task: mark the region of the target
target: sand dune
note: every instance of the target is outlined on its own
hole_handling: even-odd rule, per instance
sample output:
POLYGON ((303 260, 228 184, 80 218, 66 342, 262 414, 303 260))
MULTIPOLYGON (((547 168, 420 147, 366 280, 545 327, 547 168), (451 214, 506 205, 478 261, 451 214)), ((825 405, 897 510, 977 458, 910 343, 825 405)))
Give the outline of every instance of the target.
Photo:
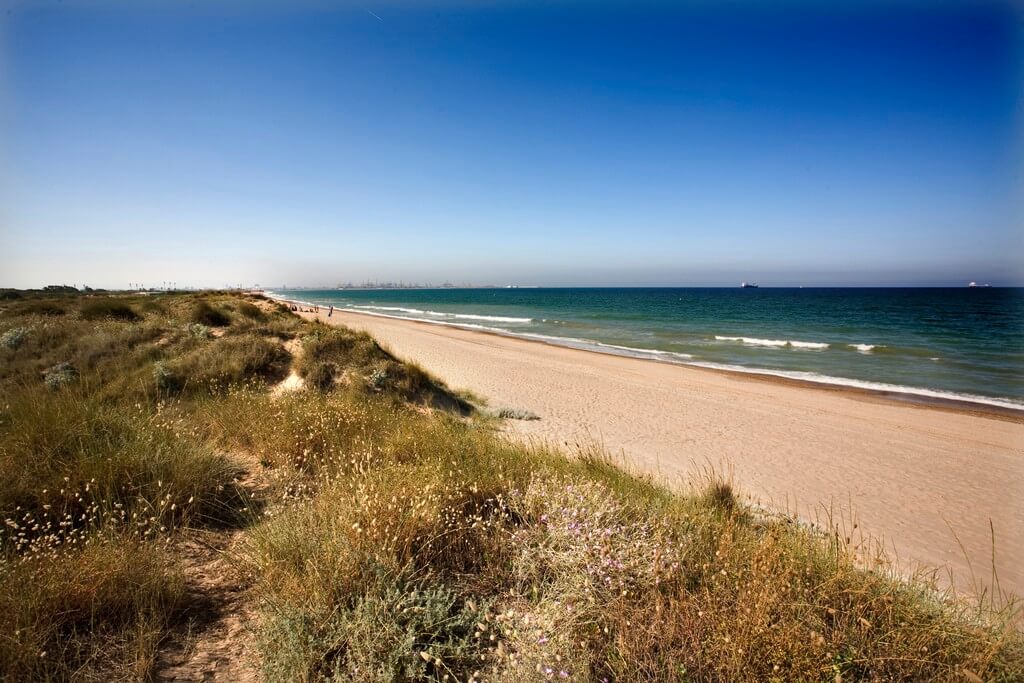
POLYGON ((329 322, 366 330, 401 358, 416 361, 454 388, 469 389, 487 398, 492 408, 520 408, 538 413, 540 421, 509 422, 516 435, 565 443, 596 441, 634 467, 679 485, 711 466, 731 473, 737 486, 755 503, 796 513, 808 520, 838 519, 855 539, 862 531, 882 540, 904 570, 922 564, 951 569, 959 587, 990 578, 993 566, 991 528, 995 529, 995 564, 1002 589, 1024 594, 1024 420, 1017 417, 911 404, 864 393, 810 387, 741 375, 574 350, 461 329, 335 311, 329 322))

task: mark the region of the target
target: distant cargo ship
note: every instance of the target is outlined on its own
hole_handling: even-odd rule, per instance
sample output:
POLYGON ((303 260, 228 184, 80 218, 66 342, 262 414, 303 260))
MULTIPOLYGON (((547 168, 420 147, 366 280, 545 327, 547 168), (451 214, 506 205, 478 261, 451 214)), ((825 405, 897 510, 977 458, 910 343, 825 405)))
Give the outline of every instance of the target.
POLYGON ((741 282, 741 288, 757 288, 760 286, 756 283, 741 282))

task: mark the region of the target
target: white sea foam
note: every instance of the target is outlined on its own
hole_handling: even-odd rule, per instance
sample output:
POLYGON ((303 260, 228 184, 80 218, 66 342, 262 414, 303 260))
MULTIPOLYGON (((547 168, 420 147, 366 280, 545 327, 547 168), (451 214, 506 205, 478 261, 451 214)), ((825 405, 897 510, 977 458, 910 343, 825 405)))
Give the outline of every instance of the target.
POLYGON ((741 342, 750 345, 777 347, 783 347, 789 344, 787 340, 772 340, 742 337, 738 337, 722 336, 716 335, 715 339, 719 341, 728 341, 741 342))
POLYGON ((692 359, 694 355, 683 353, 652 349, 639 348, 599 342, 594 342, 598 347, 611 348, 620 350, 635 354, 678 357, 684 359, 692 359))
POLYGON ((789 345, 794 348, 815 349, 826 349, 831 345, 827 343, 818 342, 789 341, 789 345))
POLYGON ((365 305, 354 305, 353 308, 397 312, 402 312, 417 315, 432 315, 443 316, 444 314, 431 311, 426 311, 412 308, 396 307, 383 306, 365 305))
POLYGON ((511 317, 499 316, 491 316, 479 314, 461 314, 401 307, 366 305, 354 305, 353 308, 363 310, 373 310, 406 313, 412 315, 425 315, 443 318, 448 318, 496 322, 519 323, 528 323, 532 322, 532 318, 511 317))
POLYGON ((776 376, 816 383, 841 386, 921 397, 988 405, 1013 410, 1024 411, 1024 402, 1007 398, 990 397, 964 393, 945 391, 886 383, 837 377, 810 372, 760 369, 721 363, 695 361, 686 364, 695 366, 751 374, 776 376))
POLYGON ((861 353, 868 354, 872 352, 875 348, 879 348, 879 345, 871 344, 848 344, 849 347, 855 349, 861 353))
POLYGON ((830 344, 819 342, 810 342, 791 340, 778 340, 743 337, 724 336, 716 335, 715 339, 719 341, 725 341, 740 342, 744 344, 758 346, 774 347, 778 348, 785 347, 820 350, 829 348, 830 344))
MULTIPOLYGON (((453 317, 457 319, 466 319, 481 320, 497 322, 522 323, 528 323, 533 322, 532 318, 493 316, 471 314, 449 314, 453 317)), ((450 315, 448 314, 441 314, 444 315, 450 315)))

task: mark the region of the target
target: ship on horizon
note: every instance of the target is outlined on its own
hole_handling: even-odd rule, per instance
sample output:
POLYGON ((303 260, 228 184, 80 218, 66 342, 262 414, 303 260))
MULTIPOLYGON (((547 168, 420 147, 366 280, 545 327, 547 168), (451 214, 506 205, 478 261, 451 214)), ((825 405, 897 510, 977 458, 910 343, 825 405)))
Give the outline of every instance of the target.
POLYGON ((758 283, 754 282, 747 282, 745 281, 741 283, 741 288, 757 288, 759 287, 758 283))

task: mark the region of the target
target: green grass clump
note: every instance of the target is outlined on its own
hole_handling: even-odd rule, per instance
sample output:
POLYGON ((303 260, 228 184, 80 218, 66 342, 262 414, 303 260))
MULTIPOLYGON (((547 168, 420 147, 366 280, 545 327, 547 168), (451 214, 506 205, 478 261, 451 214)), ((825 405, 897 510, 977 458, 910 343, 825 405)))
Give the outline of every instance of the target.
POLYGON ((368 335, 343 328, 337 328, 318 323, 311 326, 311 332, 302 338, 303 354, 298 366, 299 373, 304 376, 313 371, 318 364, 335 363, 342 367, 365 368, 376 362, 386 359, 386 355, 373 338, 368 335))
POLYGON ((140 316, 128 303, 114 298, 105 297, 86 301, 81 307, 80 314, 86 320, 92 321, 106 319, 111 319, 129 322, 139 320, 140 316))
POLYGON ((239 474, 238 465, 178 431, 160 416, 132 405, 112 405, 89 394, 85 387, 78 385, 56 394, 40 389, 24 391, 0 411, 0 469, 5 473, 0 482, 0 548, 12 546, 43 553, 49 545, 77 542, 97 528, 129 526, 144 536, 157 534, 164 527, 185 524, 216 524, 233 518, 244 503, 232 482, 239 474))
POLYGON ((212 327, 225 327, 231 324, 231 320, 229 316, 221 310, 212 306, 206 300, 199 300, 194 304, 191 316, 192 322, 212 327))
POLYGON ((18 308, 19 314, 28 315, 59 316, 66 314, 66 308, 55 302, 47 300, 30 301, 18 308))
POLYGON ((167 386, 181 390, 198 391, 219 391, 229 386, 249 381, 270 382, 280 381, 286 375, 291 362, 290 354, 277 342, 252 334, 225 337, 198 347, 180 357, 166 362, 166 369, 169 375, 167 386))
POLYGON ((510 419, 530 421, 541 419, 537 414, 529 410, 513 408, 503 408, 498 411, 497 416, 503 419, 510 419))
POLYGON ((266 314, 258 306, 246 301, 238 303, 237 309, 239 313, 247 318, 258 321, 265 321, 267 318, 266 314))
POLYGON ((311 325, 311 332, 302 338, 302 354, 297 364, 298 371, 313 387, 325 390, 334 387, 338 380, 342 380, 351 388, 357 391, 387 395, 403 402, 417 403, 445 410, 453 410, 466 414, 472 412, 472 406, 414 363, 400 362, 384 349, 368 334, 317 322, 311 325))

